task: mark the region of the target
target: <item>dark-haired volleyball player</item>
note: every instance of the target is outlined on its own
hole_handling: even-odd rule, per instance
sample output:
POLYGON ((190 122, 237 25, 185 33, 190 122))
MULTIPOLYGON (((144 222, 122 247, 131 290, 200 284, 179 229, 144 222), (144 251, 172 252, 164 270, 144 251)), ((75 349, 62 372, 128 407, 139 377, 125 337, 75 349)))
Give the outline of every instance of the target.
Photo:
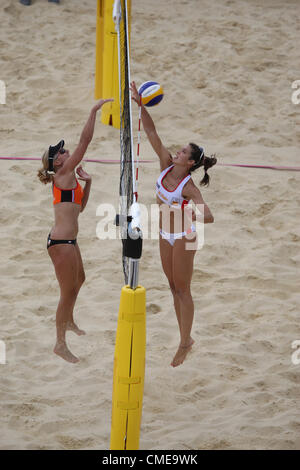
MULTIPOLYGON (((171 364, 175 367, 183 363, 194 342, 191 333, 194 314, 194 306, 190 288, 193 271, 193 263, 196 249, 185 249, 188 245, 187 241, 195 230, 192 222, 195 218, 195 214, 186 217, 186 211, 182 210, 191 199, 197 205, 203 205, 203 216, 200 220, 205 223, 214 223, 213 215, 204 201, 198 188, 194 183, 190 174, 202 165, 205 173, 200 185, 209 185, 209 177, 207 170, 216 163, 216 158, 206 156, 202 147, 192 143, 185 146, 172 157, 159 138, 153 120, 142 104, 141 116, 144 129, 149 140, 160 161, 161 173, 156 184, 157 202, 160 206, 160 252, 163 270, 167 277, 173 297, 180 333, 180 344, 171 364)), ((135 82, 131 82, 132 99, 139 104, 140 99, 135 82)), ((196 248, 194 242, 192 246, 196 248)), ((195 232, 195 241, 197 236, 195 232)))
POLYGON ((48 236, 47 245, 48 253, 53 263, 60 288, 60 298, 56 314, 57 339, 54 352, 67 361, 74 363, 80 360, 69 351, 66 342, 66 331, 71 330, 80 335, 86 334, 74 323, 73 314, 74 305, 80 289, 85 279, 85 275, 79 247, 76 239, 78 232, 78 216, 84 209, 88 201, 91 184, 91 178, 80 165, 76 170, 79 180, 86 182, 83 189, 75 176, 75 169, 80 163, 93 136, 97 112, 105 103, 114 100, 108 99, 99 101, 92 109, 86 124, 81 134, 79 143, 72 155, 64 147, 63 139, 56 146, 50 146, 45 152, 42 158, 43 168, 39 170, 38 175, 41 182, 45 184, 52 182, 55 222, 48 236))

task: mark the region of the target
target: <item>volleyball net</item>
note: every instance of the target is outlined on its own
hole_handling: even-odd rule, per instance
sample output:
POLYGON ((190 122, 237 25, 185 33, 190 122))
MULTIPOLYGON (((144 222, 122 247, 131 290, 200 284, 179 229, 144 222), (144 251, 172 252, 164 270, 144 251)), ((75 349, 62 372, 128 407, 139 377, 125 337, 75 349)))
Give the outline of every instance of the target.
POLYGON ((122 260, 125 283, 134 288, 137 284, 138 276, 138 259, 140 259, 142 250, 142 235, 139 218, 139 210, 137 202, 137 185, 135 169, 135 163, 133 143, 132 122, 132 115, 130 91, 130 62, 129 39, 129 22, 127 4, 127 0, 115 0, 113 11, 113 16, 118 37, 119 79, 120 121, 120 183, 119 187, 120 205, 120 213, 117 219, 117 223, 120 227, 120 231, 123 245, 122 256, 122 260))

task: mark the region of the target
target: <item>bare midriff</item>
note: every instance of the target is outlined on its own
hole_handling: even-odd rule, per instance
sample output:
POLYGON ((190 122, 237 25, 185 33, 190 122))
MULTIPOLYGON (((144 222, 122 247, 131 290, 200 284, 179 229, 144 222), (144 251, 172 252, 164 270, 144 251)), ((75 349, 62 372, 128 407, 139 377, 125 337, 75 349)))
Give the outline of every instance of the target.
POLYGON ((55 221, 54 225, 51 230, 51 238, 59 240, 60 239, 76 239, 78 232, 78 218, 81 208, 82 207, 78 204, 70 202, 62 202, 54 206, 55 221))

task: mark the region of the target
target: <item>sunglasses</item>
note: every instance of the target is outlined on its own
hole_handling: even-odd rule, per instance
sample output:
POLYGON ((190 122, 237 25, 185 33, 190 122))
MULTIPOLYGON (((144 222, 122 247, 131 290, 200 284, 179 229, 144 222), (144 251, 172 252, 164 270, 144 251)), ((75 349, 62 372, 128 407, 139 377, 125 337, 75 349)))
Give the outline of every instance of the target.
MULTIPOLYGON (((53 168, 54 157, 56 156, 52 155, 54 156, 49 157, 51 156, 48 157, 49 166, 48 171, 50 174, 54 174, 54 166, 53 168)), ((58 150, 58 154, 63 154, 67 151, 63 148, 61 148, 58 150)))

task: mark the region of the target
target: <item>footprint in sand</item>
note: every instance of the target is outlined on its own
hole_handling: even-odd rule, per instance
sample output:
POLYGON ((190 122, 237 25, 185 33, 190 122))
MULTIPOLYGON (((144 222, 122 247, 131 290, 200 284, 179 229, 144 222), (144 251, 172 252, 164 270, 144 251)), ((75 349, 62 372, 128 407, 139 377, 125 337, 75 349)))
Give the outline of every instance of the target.
POLYGON ((156 304, 152 303, 146 306, 148 307, 146 308, 147 312, 149 312, 153 314, 157 314, 157 313, 161 312, 161 308, 156 304))

